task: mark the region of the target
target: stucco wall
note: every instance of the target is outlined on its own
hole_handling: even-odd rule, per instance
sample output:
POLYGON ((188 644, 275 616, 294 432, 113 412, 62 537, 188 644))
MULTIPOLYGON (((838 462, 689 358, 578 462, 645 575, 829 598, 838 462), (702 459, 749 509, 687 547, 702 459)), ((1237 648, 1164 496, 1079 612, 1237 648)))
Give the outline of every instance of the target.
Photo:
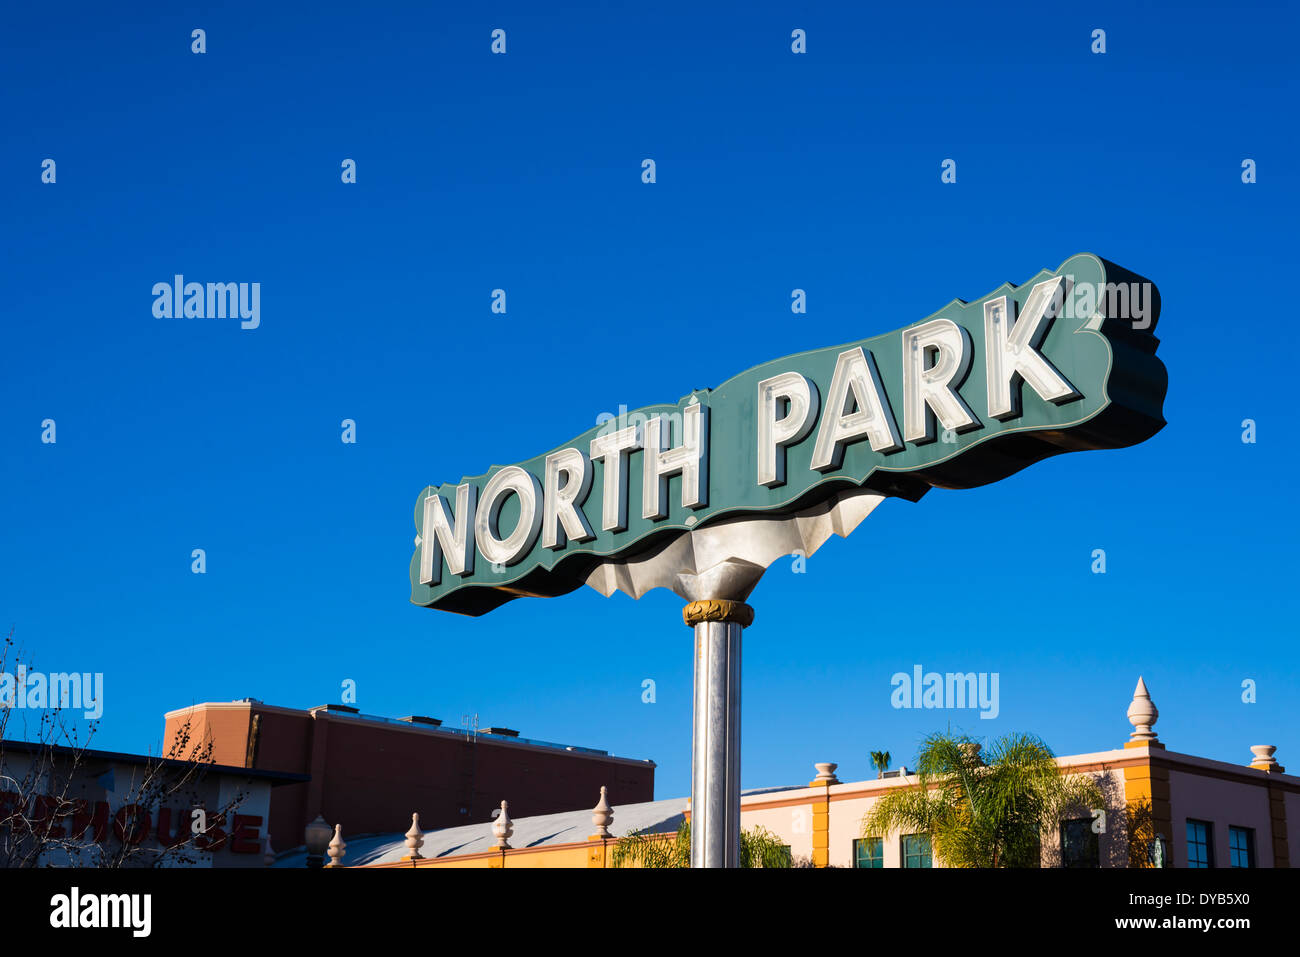
MULTIPOLYGON (((824 786, 780 792, 771 796, 753 796, 742 801, 742 827, 763 826, 780 837, 791 849, 796 858, 811 857, 813 846, 813 807, 826 796, 824 786)), ((854 862, 853 841, 863 836, 862 820, 882 795, 916 780, 912 779, 888 779, 831 786, 828 819, 828 837, 829 865, 836 867, 852 867, 854 862)), ((1107 801, 1108 810, 1106 831, 1098 836, 1102 866, 1124 866, 1127 859, 1127 843, 1124 825, 1124 785, 1122 768, 1086 771, 1099 784, 1107 801)), ((901 867, 901 833, 894 832, 885 836, 882 848, 885 868, 901 867)), ((1044 835, 1043 865, 1059 866, 1059 833, 1044 835)), ((936 859, 933 864, 939 868, 943 863, 936 859)))
POLYGON ((1266 786, 1222 779, 1175 769, 1170 769, 1170 782, 1175 867, 1186 867, 1188 862, 1187 829, 1186 823, 1188 818, 1213 822, 1214 866, 1230 867, 1228 830, 1231 825, 1255 829, 1256 864, 1260 867, 1272 867, 1274 863, 1271 836, 1268 791, 1266 786))

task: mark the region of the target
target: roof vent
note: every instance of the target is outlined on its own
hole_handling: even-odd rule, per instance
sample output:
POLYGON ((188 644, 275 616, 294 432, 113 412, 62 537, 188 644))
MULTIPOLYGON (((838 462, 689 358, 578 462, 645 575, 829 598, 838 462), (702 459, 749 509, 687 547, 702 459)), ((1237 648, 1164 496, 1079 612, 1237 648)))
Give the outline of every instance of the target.
POLYGON ((358 708, 340 704, 327 704, 310 710, 314 712, 323 710, 329 712, 339 712, 351 714, 359 714, 358 708))
POLYGON ((419 715, 409 715, 397 719, 404 722, 434 726, 441 726, 442 722, 440 719, 419 715))
POLYGON ((519 738, 519 731, 502 727, 488 727, 479 729, 479 734, 488 734, 513 738, 519 738))

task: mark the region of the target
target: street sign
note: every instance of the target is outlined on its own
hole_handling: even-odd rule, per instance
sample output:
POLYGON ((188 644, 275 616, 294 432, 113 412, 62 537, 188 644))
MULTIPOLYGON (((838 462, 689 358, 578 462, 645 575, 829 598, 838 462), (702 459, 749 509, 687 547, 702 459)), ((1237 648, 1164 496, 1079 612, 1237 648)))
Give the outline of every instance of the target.
POLYGON ((1167 375, 1156 354, 1159 294, 1148 280, 1091 254, 1080 254, 1018 286, 1006 284, 971 302, 956 300, 919 322, 882 335, 773 360, 671 404, 652 406, 614 418, 530 460, 422 490, 415 503, 416 549, 410 564, 412 603, 477 616, 518 596, 559 596, 583 584, 601 564, 644 553, 691 531, 739 516, 787 516, 858 489, 915 501, 932 487, 967 488, 992 482, 1061 452, 1128 446, 1161 430, 1167 375))

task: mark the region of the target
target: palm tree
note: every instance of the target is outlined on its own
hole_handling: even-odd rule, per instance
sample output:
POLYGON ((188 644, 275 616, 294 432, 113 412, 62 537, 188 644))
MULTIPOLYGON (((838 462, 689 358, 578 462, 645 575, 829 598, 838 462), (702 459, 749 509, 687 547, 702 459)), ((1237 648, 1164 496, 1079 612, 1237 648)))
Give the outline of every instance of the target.
MULTIPOLYGON (((675 835, 636 832, 619 839, 611 854, 610 863, 612 867, 671 868, 688 868, 690 864, 690 823, 684 820, 675 835)), ((741 831, 740 845, 741 867, 788 868, 793 866, 790 849, 774 834, 761 827, 741 831)))
POLYGON ((918 787, 892 791, 879 800, 863 819, 863 836, 879 836, 896 831, 929 833, 937 857, 950 867, 1035 867, 1040 865, 1040 838, 1044 830, 1055 830, 1070 811, 1105 806, 1098 784, 1084 775, 1060 775, 1051 750, 1039 737, 1015 732, 993 742, 986 761, 981 758, 980 744, 969 736, 938 732, 924 739, 917 758, 918 787))
POLYGON ((882 778, 884 773, 888 768, 891 762, 891 754, 887 751, 870 751, 871 764, 877 771, 877 779, 882 778))

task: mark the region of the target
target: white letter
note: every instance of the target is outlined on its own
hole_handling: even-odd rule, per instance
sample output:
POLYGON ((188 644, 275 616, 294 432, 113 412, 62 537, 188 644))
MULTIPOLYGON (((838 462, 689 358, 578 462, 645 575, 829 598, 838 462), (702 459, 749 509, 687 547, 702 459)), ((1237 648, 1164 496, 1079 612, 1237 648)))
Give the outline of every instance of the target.
POLYGON ((474 552, 468 532, 475 521, 477 487, 470 483, 464 483, 456 488, 456 509, 454 527, 448 516, 448 504, 435 492, 425 497, 421 544, 420 583, 426 585, 439 583, 443 554, 450 573, 463 576, 472 574, 474 566, 474 552))
POLYGON ((887 453, 902 449, 893 415, 884 392, 873 356, 859 346, 838 355, 825 411, 819 431, 811 463, 813 469, 827 471, 841 467, 845 444, 867 437, 874 452, 887 453))
POLYGON ((70 904, 68 896, 63 894, 58 894, 51 897, 50 902, 53 908, 50 917, 50 926, 57 928, 66 928, 70 926, 69 922, 70 904))
POLYGON ((542 546, 553 549, 563 548, 568 539, 580 542, 596 537, 580 507, 586 499, 591 489, 593 473, 588 457, 580 449, 568 448, 547 456, 545 462, 542 538, 542 546), (561 474, 565 477, 563 486, 560 480, 561 474))
POLYGON ((624 531, 627 527, 628 473, 626 466, 629 453, 642 447, 642 437, 640 425, 633 426, 593 439, 590 445, 590 459, 603 461, 603 473, 602 530, 607 531, 624 531))
POLYGON ((802 441, 812 430, 819 408, 819 394, 814 383, 799 373, 787 372, 758 382, 757 465, 757 481, 761 486, 774 487, 785 483, 786 446, 802 441), (784 416, 777 420, 778 405, 784 408, 784 416))
POLYGON ((139 938, 149 936, 151 931, 151 894, 147 893, 133 895, 133 911, 132 926, 137 929, 133 930, 133 936, 139 938))
POLYGON ((535 544, 541 525, 541 511, 537 505, 542 493, 540 481, 520 466, 508 466, 494 474, 484 488, 482 503, 475 518, 475 536, 480 553, 490 564, 507 566, 515 563, 535 544), (500 537, 499 520, 503 504, 512 492, 519 501, 519 515, 512 533, 504 539, 500 537))
POLYGON ((658 520, 668 516, 668 507, 666 502, 669 476, 681 473, 681 503, 683 507, 700 508, 707 504, 708 492, 707 464, 708 442, 708 410, 696 402, 683 409, 682 445, 670 449, 661 416, 654 416, 646 422, 643 458, 643 519, 658 520))
POLYGON ((906 440, 917 444, 933 441, 935 437, 935 414, 945 428, 959 433, 979 425, 972 412, 955 390, 964 380, 971 364, 971 346, 968 332, 949 319, 939 318, 902 332, 903 357, 904 431, 906 440), (934 356, 933 364, 927 369, 926 362, 932 352, 934 356))
POLYGON ((1048 308, 1063 300, 1056 298, 1062 290, 1062 276, 1034 285, 1017 320, 1011 320, 1009 299, 1005 296, 984 303, 987 394, 989 415, 1001 421, 1021 415, 1020 380, 1028 383, 1041 398, 1058 404, 1082 397, 1037 350, 1052 323, 1048 308))

